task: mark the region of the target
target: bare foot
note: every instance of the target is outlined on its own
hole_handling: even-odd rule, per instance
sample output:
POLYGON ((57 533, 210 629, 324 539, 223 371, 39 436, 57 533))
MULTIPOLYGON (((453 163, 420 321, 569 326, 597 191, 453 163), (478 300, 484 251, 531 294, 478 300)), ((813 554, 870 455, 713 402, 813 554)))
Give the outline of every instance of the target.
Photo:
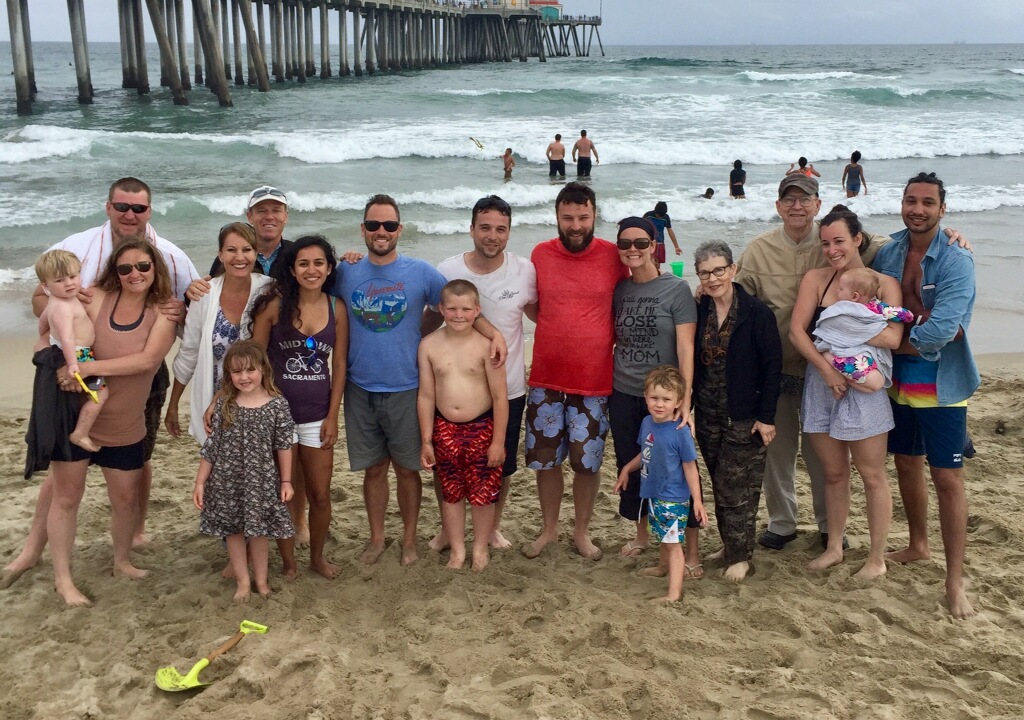
POLYGON ((149 574, 147 570, 137 568, 129 563, 124 563, 119 565, 115 565, 113 569, 113 575, 118 576, 124 576, 133 579, 140 579, 144 578, 149 574))
POLYGON ((862 568, 853 575, 854 578, 863 581, 869 581, 885 575, 888 570, 884 561, 880 563, 876 564, 869 561, 862 566, 862 568))
POLYGON ((706 557, 710 561, 717 561, 724 560, 725 556, 725 552, 724 547, 706 557))
POLYGON ((578 553, 583 557, 592 561, 597 561, 601 559, 603 555, 603 551, 590 540, 589 536, 584 535, 574 538, 574 545, 578 553))
POLYGON ((68 584, 67 586, 55 587, 56 592, 60 595, 68 607, 90 607, 93 603, 72 584, 68 584))
POLYGON ((340 568, 322 558, 316 561, 311 560, 310 566, 312 570, 329 580, 335 579, 340 572, 340 568))
POLYGON ((31 557, 23 558, 20 554, 19 557, 7 565, 3 570, 2 576, 0 576, 0 589, 6 589, 15 583, 23 573, 35 566, 38 561, 38 557, 31 557))
POLYGON ((673 604, 679 602, 682 596, 674 598, 670 596, 663 596, 665 597, 654 598, 649 601, 652 604, 673 604))
POLYGON ((624 545, 620 550, 620 556, 625 557, 636 557, 643 553, 647 549, 648 545, 647 543, 639 544, 636 540, 632 540, 624 545))
POLYGON ((557 535, 552 536, 542 533, 536 540, 531 543, 525 545, 521 548, 521 552, 527 559, 534 559, 538 557, 549 543, 558 541, 557 535))
POLYGON ((282 566, 282 575, 288 582, 292 582, 297 578, 298 572, 297 564, 286 564, 282 566))
POLYGON ((385 545, 383 542, 378 545, 368 541, 359 559, 366 565, 371 565, 375 563, 383 553, 385 550, 385 545))
POLYGON ((740 561, 742 562, 732 564, 725 569, 724 574, 725 578, 733 582, 740 582, 748 575, 750 568, 750 564, 746 561, 740 561))
POLYGON ((403 546, 402 550, 401 561, 400 560, 402 566, 409 566, 415 563, 418 559, 418 553, 415 544, 408 546, 403 546))
POLYGON ((260 596, 265 599, 269 598, 272 593, 272 591, 268 583, 264 583, 256 582, 255 585, 257 591, 260 596))
POLYGON ((295 528, 294 541, 297 547, 304 548, 308 547, 310 542, 310 532, 308 526, 303 524, 295 528))
POLYGON ((133 537, 131 547, 132 549, 136 549, 144 546, 149 543, 149 537, 143 532, 137 532, 133 537))
POLYGON ((491 548, 504 550, 512 548, 512 543, 506 539, 500 531, 501 530, 494 530, 491 534, 489 540, 489 544, 491 548))
POLYGON ((465 553, 459 554, 452 552, 446 567, 455 570, 460 570, 464 567, 465 559, 465 553))
POLYGON ((660 565, 657 565, 652 567, 642 569, 638 571, 638 575, 649 577, 665 577, 668 573, 668 568, 660 565))
POLYGON ((448 548, 450 545, 447 534, 443 529, 436 536, 429 541, 428 545, 431 550, 439 553, 448 548))
POLYGON ((236 591, 233 597, 233 602, 238 603, 248 603, 251 597, 251 592, 248 585, 244 586, 239 585, 236 589, 236 591))
POLYGON ((842 550, 835 552, 827 550, 810 562, 808 564, 808 569, 814 571, 819 571, 843 562, 844 556, 842 550))
POLYGON ((221 577, 225 579, 234 579, 234 572, 230 560, 220 573, 221 577))
POLYGON ((908 547, 898 551, 889 552, 885 554, 885 559, 900 563, 909 563, 922 560, 926 560, 930 558, 930 553, 928 547, 920 548, 914 548, 908 547))
POLYGON ((80 433, 76 431, 70 434, 68 438, 70 442, 90 452, 96 453, 101 449, 86 433, 80 433))
POLYGON ((481 572, 488 566, 490 559, 490 555, 487 549, 478 552, 474 549, 472 561, 472 570, 475 572, 481 572))
POLYGON ((962 583, 952 586, 947 583, 946 592, 947 605, 950 613, 954 619, 967 619, 973 617, 977 614, 967 597, 965 590, 962 583))

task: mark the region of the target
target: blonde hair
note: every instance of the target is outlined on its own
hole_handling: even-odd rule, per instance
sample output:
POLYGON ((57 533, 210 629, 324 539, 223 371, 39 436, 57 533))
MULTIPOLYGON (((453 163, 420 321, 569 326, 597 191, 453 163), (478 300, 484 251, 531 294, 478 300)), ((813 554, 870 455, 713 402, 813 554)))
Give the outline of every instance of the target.
POLYGON ((250 369, 258 369, 262 375, 261 386, 272 397, 282 394, 273 380, 273 370, 266 352, 262 346, 252 340, 242 340, 232 344, 223 358, 223 375, 222 384, 223 396, 221 429, 226 429, 232 426, 237 406, 236 399, 239 393, 230 377, 231 372, 250 369))
POLYGON ((81 262, 75 253, 60 249, 55 249, 43 253, 35 264, 35 272, 40 282, 45 283, 60 278, 65 278, 79 273, 81 269, 81 262))
POLYGON ((685 394, 685 382, 678 368, 671 365, 660 365, 648 372, 645 378, 644 385, 645 392, 654 387, 661 387, 665 389, 675 391, 681 401, 685 394))
POLYGON ((869 300, 874 299, 878 295, 880 288, 880 282, 877 273, 871 269, 867 268, 857 268, 846 271, 843 275, 843 279, 846 280, 846 286, 849 291, 857 293, 863 298, 869 300))
POLYGON ((471 297, 474 303, 479 304, 479 292, 475 284, 468 280, 462 279, 454 279, 445 284, 440 292, 440 297, 442 302, 451 297, 471 297))

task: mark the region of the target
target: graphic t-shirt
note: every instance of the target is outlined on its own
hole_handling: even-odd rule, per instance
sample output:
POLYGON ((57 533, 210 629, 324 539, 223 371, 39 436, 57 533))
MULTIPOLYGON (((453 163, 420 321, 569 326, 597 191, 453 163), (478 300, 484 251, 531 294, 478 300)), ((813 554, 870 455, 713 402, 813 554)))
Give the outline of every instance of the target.
POLYGON ((628 276, 628 270, 621 262, 614 244, 596 237, 583 252, 569 253, 558 238, 538 244, 530 256, 537 273, 538 317, 529 385, 584 396, 609 396, 612 390, 612 351, 614 340, 612 299, 616 283, 628 276))
POLYGON ((664 364, 680 366, 676 348, 676 325, 697 322, 696 304, 686 281, 672 275, 661 275, 645 283, 639 283, 630 278, 624 280, 616 287, 613 300, 616 345, 614 355, 614 390, 638 397, 643 395, 645 375, 654 367, 664 364))
POLYGON ((472 272, 467 266, 462 253, 442 261, 436 269, 448 280, 461 279, 472 281, 479 291, 482 315, 502 333, 508 348, 508 355, 505 365, 509 400, 525 395, 526 390, 524 356, 523 307, 537 301, 536 274, 532 263, 524 258, 505 251, 503 264, 495 271, 482 275, 472 272))
POLYGON ((417 348, 421 338, 420 328, 424 306, 438 304, 445 278, 424 260, 400 255, 388 265, 373 265, 367 256, 354 265, 340 264, 332 293, 345 303, 349 316, 348 379, 368 392, 397 392, 418 388, 417 348))
POLYGON ((691 498, 682 467, 683 462, 695 462, 697 457, 693 438, 688 427, 678 428, 678 421, 655 422, 649 415, 642 420, 638 441, 641 448, 641 480, 640 497, 675 502, 686 502, 691 498))

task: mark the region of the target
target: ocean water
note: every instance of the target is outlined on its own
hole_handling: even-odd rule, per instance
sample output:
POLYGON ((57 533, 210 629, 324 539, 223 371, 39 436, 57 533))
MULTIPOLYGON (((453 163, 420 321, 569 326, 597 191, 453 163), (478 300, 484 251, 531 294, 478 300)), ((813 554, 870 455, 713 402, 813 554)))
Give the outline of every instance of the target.
POLYGON ((249 87, 233 87, 234 108, 222 109, 206 89, 192 89, 189 107, 173 107, 168 90, 159 86, 157 48, 150 46, 151 96, 121 89, 118 45, 90 45, 95 103, 78 106, 70 43, 36 43, 35 60, 39 96, 32 117, 16 117, 9 44, 0 47, 0 175, 0 333, 31 330, 27 299, 35 280, 30 267, 39 252, 70 233, 102 223, 107 186, 120 175, 140 176, 154 188, 154 226, 206 269, 215 251, 217 228, 241 214, 248 190, 268 182, 288 192, 291 209, 287 236, 323 232, 339 249, 360 248, 358 221, 367 196, 386 191, 400 202, 405 226, 400 249, 435 262, 468 247, 469 210, 478 197, 497 192, 514 206, 511 250, 525 255, 539 241, 555 236, 553 202, 560 186, 548 181, 544 149, 558 131, 569 146, 585 127, 603 160, 594 170, 592 185, 598 197, 599 235, 612 236, 615 221, 666 200, 687 261, 697 243, 711 238, 729 241, 738 252, 752 237, 779 222, 774 209, 776 185, 790 163, 803 154, 820 170, 824 209, 844 199, 839 178, 852 150, 861 150, 869 193, 848 203, 875 233, 899 230, 899 195, 906 179, 920 170, 936 171, 948 186, 946 225, 961 229, 974 244, 979 294, 971 334, 977 351, 1024 351, 1024 248, 1024 45, 878 46, 608 47, 606 56, 476 65, 278 85, 264 95, 249 87), (742 159, 748 174, 746 202, 727 198, 727 175, 734 159, 742 159), (512 182, 503 183, 499 154, 512 146, 518 162, 512 182), (709 185, 718 193, 711 202, 696 198, 709 185))

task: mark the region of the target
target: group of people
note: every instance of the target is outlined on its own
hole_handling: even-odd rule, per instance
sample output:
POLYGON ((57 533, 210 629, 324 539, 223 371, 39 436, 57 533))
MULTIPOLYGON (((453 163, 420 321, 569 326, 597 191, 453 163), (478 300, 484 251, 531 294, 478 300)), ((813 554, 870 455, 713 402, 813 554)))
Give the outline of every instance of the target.
MULTIPOLYGON (((468 228, 473 247, 434 266, 398 252, 402 229, 399 205, 385 194, 367 200, 360 229, 367 252, 338 260, 330 243, 315 234, 287 242, 288 196, 268 185, 250 193, 244 223, 229 223, 219 233, 217 258, 207 277, 150 226, 151 190, 133 177, 114 182, 106 206, 109 222, 57 244, 80 260, 79 285, 56 286, 73 272, 50 272, 32 299, 36 313, 51 317, 53 298, 77 296, 94 324, 93 359, 74 357, 79 378, 103 378, 108 393, 88 434, 98 449, 41 434, 28 472, 49 466, 25 548, 4 570, 4 586, 35 564, 49 541, 58 593, 72 606, 89 603, 70 578, 70 555, 87 466, 102 466, 111 500, 115 572, 141 578, 129 552, 143 537, 152 448, 169 379, 163 361, 179 327, 183 332, 164 424, 172 436, 180 433, 179 400, 190 385, 190 432, 203 447, 192 500, 202 511, 201 531, 225 538, 238 600, 249 597, 251 564, 258 593, 267 593, 268 538, 276 538, 286 576, 296 576, 295 541, 309 539, 311 569, 331 579, 339 572, 323 553, 331 517, 330 482, 342 403, 350 468, 361 472, 370 534, 360 560, 374 564, 385 550, 389 468, 394 467, 402 525, 401 564, 416 562, 422 469, 434 469, 443 525, 429 547, 451 550, 449 566, 485 569, 491 549, 511 547, 500 525, 525 421, 525 465, 535 472, 543 528, 522 554, 533 559, 558 538, 566 458, 569 462, 574 510, 573 548, 586 559, 603 556, 590 533, 607 431, 613 432, 620 514, 635 525, 635 536, 619 550, 626 557, 644 553, 652 535, 663 545, 658 565, 648 573, 670 577, 665 601, 679 600, 683 579, 703 576, 698 530, 708 519, 695 462, 698 447, 707 468, 722 548, 708 558, 723 563, 725 577, 738 582, 750 573, 755 544, 777 551, 796 538, 795 464, 799 450, 807 466, 823 552, 810 565, 819 571, 844 560, 851 460, 866 485, 871 543, 862 578, 884 574, 891 499, 884 466, 886 450, 894 453, 910 530, 910 546, 887 557, 904 563, 928 557, 925 454, 938 495, 947 565, 946 600, 955 618, 974 614, 962 582, 967 512, 963 473, 967 400, 980 382, 966 338, 974 297, 973 257, 941 231, 946 189, 933 174, 910 179, 902 195, 905 229, 891 239, 867 234, 854 213, 839 205, 817 223, 820 204, 816 179, 796 172, 781 181, 776 206, 783 225, 751 240, 737 261, 726 242, 707 242, 695 249, 696 298, 686 281, 658 269, 658 215, 622 219, 614 243, 594 237, 598 201, 588 185, 568 182, 555 199, 557 238, 536 245, 529 259, 507 252, 513 208, 493 194, 475 203, 468 228), (523 317, 536 322, 532 362, 526 374, 523 317), (475 529, 470 559, 463 539, 467 500, 475 529), (755 522, 763 487, 769 527, 758 537, 755 522)), ((50 368, 48 394, 68 395, 84 390, 57 345, 40 343, 50 368)))

